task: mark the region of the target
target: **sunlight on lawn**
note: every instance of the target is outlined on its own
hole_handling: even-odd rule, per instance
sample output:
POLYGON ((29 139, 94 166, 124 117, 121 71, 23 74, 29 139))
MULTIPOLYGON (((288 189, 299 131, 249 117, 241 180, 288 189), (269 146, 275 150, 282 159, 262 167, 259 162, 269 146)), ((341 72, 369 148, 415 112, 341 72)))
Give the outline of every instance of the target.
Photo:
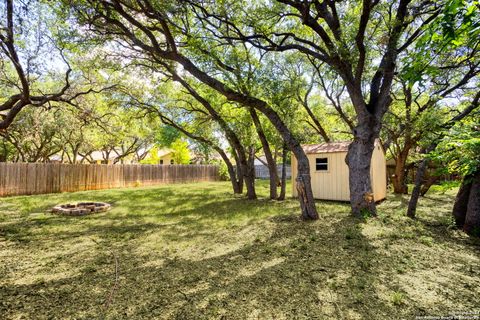
POLYGON ((413 221, 404 217, 406 198, 393 195, 379 205, 379 217, 362 222, 350 217, 348 204, 332 202, 317 202, 321 220, 314 222, 300 221, 297 200, 291 199, 281 202, 267 200, 268 184, 259 181, 259 201, 251 201, 231 195, 228 183, 205 183, 3 198, 0 204, 0 318, 45 318, 53 314, 63 318, 218 318, 225 315, 228 319, 263 318, 288 319, 294 316, 305 318, 340 318, 363 319, 409 318, 423 314, 444 314, 453 310, 471 310, 477 307, 480 293, 479 242, 469 238, 452 228, 448 214, 453 202, 453 190, 444 195, 433 194, 420 201, 419 220, 413 221), (103 201, 113 204, 112 211, 81 217, 64 217, 48 213, 48 209, 57 204, 83 200, 103 201), (102 307, 115 281, 115 257, 119 265, 119 286, 107 311, 102 307))

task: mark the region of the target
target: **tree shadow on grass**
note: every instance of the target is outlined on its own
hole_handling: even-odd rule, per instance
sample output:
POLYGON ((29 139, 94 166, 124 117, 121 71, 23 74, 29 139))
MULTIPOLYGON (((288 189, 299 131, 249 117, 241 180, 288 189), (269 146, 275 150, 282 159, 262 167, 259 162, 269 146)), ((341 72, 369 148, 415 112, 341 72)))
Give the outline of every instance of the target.
MULTIPOLYGON (((390 300, 392 294, 404 290, 396 278, 399 272, 413 272, 404 247, 395 251, 395 244, 411 240, 402 235, 376 241, 364 236, 362 222, 348 215, 348 205, 332 203, 316 202, 323 219, 315 222, 300 222, 296 200, 279 203, 267 200, 249 201, 242 198, 227 198, 219 193, 190 190, 181 193, 154 189, 145 190, 96 196, 115 203, 116 207, 111 212, 77 218, 50 216, 23 221, 16 220, 8 225, 15 230, 32 230, 24 237, 31 240, 26 252, 44 251, 50 254, 44 258, 33 258, 25 263, 41 264, 32 270, 47 276, 42 280, 19 279, 14 282, 0 282, 0 314, 9 319, 22 315, 27 318, 60 318, 163 319, 220 318, 234 319, 257 318, 381 319, 412 318, 428 309, 407 296, 402 304, 395 306, 390 300), (119 263, 119 284, 109 310, 102 312, 102 306, 115 281, 115 255, 119 263)), ((425 230, 438 237, 443 230, 431 230, 427 224, 425 230)), ((0 269, 0 275, 9 273, 7 268, 0 269)), ((80 194, 70 199, 84 199, 80 194)), ((8 268, 16 268, 9 262, 8 268)))
MULTIPOLYGON (((187 256, 139 254, 137 250, 138 242, 126 242, 119 246, 105 243, 95 250, 87 260, 84 256, 68 256, 68 264, 72 271, 70 277, 30 284, 10 284, 0 288, 4 292, 3 311, 7 317, 22 314, 29 318, 45 318, 52 315, 62 318, 78 318, 147 319, 156 318, 175 319, 214 318, 243 319, 248 317, 269 318, 347 318, 384 319, 393 308, 377 295, 376 261, 377 255, 374 248, 362 234, 359 221, 343 214, 326 227, 320 222, 304 222, 299 220, 296 215, 288 214, 266 219, 271 229, 265 238, 246 239, 234 250, 198 259, 191 259, 187 256), (120 267, 119 285, 109 310, 105 314, 100 309, 114 282, 114 264, 110 249, 117 254, 120 267), (18 306, 15 301, 25 301, 18 306)), ((109 231, 92 229, 90 235, 109 231)), ((248 225, 232 231, 239 232, 248 225)))

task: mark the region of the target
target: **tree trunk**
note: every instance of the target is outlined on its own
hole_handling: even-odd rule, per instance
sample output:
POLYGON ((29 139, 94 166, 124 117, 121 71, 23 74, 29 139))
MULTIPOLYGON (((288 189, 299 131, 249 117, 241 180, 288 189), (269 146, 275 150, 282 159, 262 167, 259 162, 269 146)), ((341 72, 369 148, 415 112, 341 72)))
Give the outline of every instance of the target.
POLYGON ((393 192, 397 194, 408 194, 408 187, 406 181, 406 165, 407 155, 403 152, 401 152, 399 156, 395 159, 396 164, 395 165, 395 171, 394 176, 392 180, 393 188, 393 192))
MULTIPOLYGON (((199 80, 224 95, 228 100, 238 102, 246 106, 252 107, 265 115, 276 129, 290 149, 294 154, 298 161, 298 175, 296 184, 298 192, 300 205, 303 219, 318 219, 318 214, 316 210, 313 194, 311 187, 311 182, 309 165, 307 156, 298 141, 275 110, 269 107, 266 102, 243 94, 230 89, 221 82, 205 73, 196 66, 187 58, 181 55, 177 54, 173 60, 179 62, 182 66, 199 80)), ((169 71, 177 77, 179 76, 171 69, 169 71)))
POLYGON ((256 112, 252 107, 249 110, 259 138, 260 142, 261 142, 264 153, 266 159, 267 165, 269 171, 270 185, 270 199, 277 199, 277 186, 279 181, 277 171, 277 167, 275 162, 268 142, 263 130, 258 116, 256 112))
POLYGON ((241 194, 242 192, 242 187, 239 180, 237 180, 237 176, 234 168, 232 163, 225 152, 219 147, 214 149, 216 149, 216 150, 221 156, 223 160, 227 167, 227 169, 232 186, 234 194, 241 194))
POLYGON ((241 164, 238 157, 235 152, 236 169, 236 173, 240 190, 240 194, 243 193, 244 183, 244 176, 241 164))
POLYGON ((318 219, 318 214, 316 210, 311 184, 309 161, 305 153, 299 154, 295 156, 297 157, 297 168, 298 172, 296 180, 296 187, 298 194, 299 199, 302 213, 302 218, 305 220, 313 220, 318 219))
POLYGON ((473 174, 468 176, 464 177, 460 188, 457 194, 454 205, 452 210, 452 214, 455 220, 456 226, 460 228, 463 228, 465 221, 466 214, 472 185, 473 174))
POLYGON ((463 230, 467 233, 474 236, 480 237, 480 170, 477 170, 473 177, 471 184, 470 192, 468 202, 463 230))
MULTIPOLYGON (((162 122, 177 129, 190 138, 204 143, 212 147, 219 153, 227 167, 227 169, 234 193, 237 194, 241 194, 243 191, 243 181, 242 172, 239 165, 240 162, 236 152, 237 152, 234 145, 230 139, 228 141, 230 145, 235 152, 235 157, 237 165, 237 173, 235 170, 233 165, 228 156, 223 149, 212 141, 204 137, 195 134, 187 130, 183 127, 172 120, 163 115, 160 111, 156 110, 162 122)), ((144 152, 143 158, 146 156, 147 152, 144 152)), ((138 148, 135 152, 135 154, 138 154, 138 148)))
POLYGON ((416 217, 416 210, 420 194, 421 188, 429 161, 430 160, 426 158, 424 159, 423 159, 419 165, 417 170, 415 179, 415 183, 409 203, 407 211, 407 216, 413 219, 416 217))
POLYGON ((237 165, 239 162, 247 190, 247 199, 256 199, 254 175, 254 168, 249 168, 248 160, 245 149, 236 133, 230 127, 213 106, 182 78, 175 72, 171 70, 174 80, 180 83, 196 100, 202 104, 211 116, 213 120, 217 122, 224 132, 229 143, 236 152, 237 158, 236 156, 237 165))
POLYGON ((425 196, 425 195, 431 187, 434 184, 438 181, 440 177, 436 175, 430 175, 423 184, 421 188, 420 194, 421 196, 425 196))
POLYGON ((255 151, 253 147, 254 146, 250 146, 248 152, 248 156, 246 165, 242 165, 242 169, 244 172, 245 183, 247 191, 247 198, 251 200, 257 199, 257 197, 255 189, 255 169, 254 167, 255 151))
POLYGON ((297 170, 296 187, 300 204, 302 220, 315 220, 319 218, 316 208, 311 185, 310 168, 309 161, 301 145, 275 111, 265 106, 260 102, 256 107, 256 109, 263 113, 268 118, 278 131, 291 152, 294 154, 297 160, 297 170))
POLYGON ((349 145, 346 161, 349 168, 349 183, 352 214, 359 217, 366 215, 376 216, 376 207, 372 192, 370 172, 371 160, 374 148, 375 140, 377 137, 376 130, 376 126, 364 121, 354 129, 355 135, 354 141, 349 145))
POLYGON ((281 183, 281 187, 280 194, 278 198, 280 201, 284 200, 286 195, 286 162, 287 154, 288 150, 286 144, 284 143, 282 150, 282 164, 281 183))

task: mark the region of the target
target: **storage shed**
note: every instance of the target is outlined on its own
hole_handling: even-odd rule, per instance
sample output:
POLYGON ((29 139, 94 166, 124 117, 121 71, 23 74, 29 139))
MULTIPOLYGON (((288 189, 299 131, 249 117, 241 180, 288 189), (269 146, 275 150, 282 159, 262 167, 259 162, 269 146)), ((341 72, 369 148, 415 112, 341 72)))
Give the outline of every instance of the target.
MULTIPOLYGON (((351 142, 331 142, 333 143, 314 144, 302 146, 309 160, 311 177, 311 181, 314 198, 318 199, 344 201, 350 201, 349 180, 349 169, 345 161, 348 149, 351 142)), ((377 140, 372 154, 370 174, 374 199, 376 202, 386 198, 387 188, 386 165, 385 153, 379 140, 377 140)), ((293 196, 297 197, 297 191, 295 185, 295 180, 297 176, 297 162, 295 157, 292 153, 292 168, 293 196)))

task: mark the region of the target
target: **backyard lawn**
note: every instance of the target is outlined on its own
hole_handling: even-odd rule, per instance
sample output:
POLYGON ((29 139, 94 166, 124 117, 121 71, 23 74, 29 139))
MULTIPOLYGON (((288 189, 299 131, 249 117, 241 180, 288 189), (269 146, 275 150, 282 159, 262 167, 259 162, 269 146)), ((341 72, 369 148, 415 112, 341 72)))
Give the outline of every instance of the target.
POLYGON ((379 216, 363 222, 350 217, 348 205, 332 202, 317 202, 321 219, 314 222, 301 222, 298 202, 292 199, 282 202, 266 200, 268 183, 259 182, 258 192, 263 198, 255 202, 231 195, 229 183, 224 182, 203 183, 4 198, 0 198, 0 319, 211 319, 412 319, 421 315, 444 316, 457 312, 480 312, 480 242, 452 228, 449 216, 456 190, 433 193, 421 201, 416 222, 404 217, 407 197, 391 196, 379 206, 379 216), (110 202, 113 207, 111 211, 82 217, 65 217, 51 214, 47 210, 57 204, 83 200, 110 202))

